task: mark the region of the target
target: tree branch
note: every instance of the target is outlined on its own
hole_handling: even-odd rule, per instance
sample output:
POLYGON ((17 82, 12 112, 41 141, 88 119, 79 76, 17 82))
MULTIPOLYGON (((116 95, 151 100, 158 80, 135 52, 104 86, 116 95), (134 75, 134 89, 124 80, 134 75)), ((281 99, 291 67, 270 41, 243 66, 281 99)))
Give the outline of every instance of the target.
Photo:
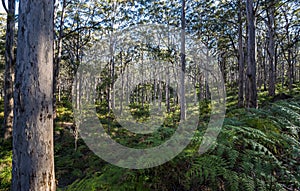
POLYGON ((2 4, 7 14, 9 14, 9 12, 5 3, 5 0, 2 0, 2 4))

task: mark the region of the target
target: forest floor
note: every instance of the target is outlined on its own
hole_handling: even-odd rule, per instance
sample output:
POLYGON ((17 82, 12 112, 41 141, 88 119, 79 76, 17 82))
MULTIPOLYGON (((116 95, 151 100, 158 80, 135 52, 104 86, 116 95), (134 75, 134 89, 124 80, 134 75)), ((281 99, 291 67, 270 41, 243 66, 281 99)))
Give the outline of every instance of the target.
MULTIPOLYGON (((228 91, 227 98, 227 110, 223 128, 218 137, 217 144, 208 152, 202 155, 197 154, 203 131, 209 120, 210 112, 209 102, 201 101, 201 121, 192 141, 183 152, 172 160, 162 165, 150 169, 138 170, 125 169, 111 165, 100 158, 89 149, 82 139, 78 138, 76 151, 75 146, 74 132, 72 128, 73 120, 72 103, 66 99, 58 104, 54 138, 55 142, 55 167, 58 190, 82 191, 111 190, 139 190, 143 191, 148 190, 227 190, 300 190, 300 84, 294 86, 292 93, 280 90, 275 98, 268 97, 266 91, 259 92, 259 109, 237 109, 237 94, 233 91, 228 91)), ((132 147, 138 145, 151 146, 160 144, 173 134, 175 129, 174 119, 179 117, 176 109, 165 121, 163 129, 157 134, 145 138, 141 137, 129 138, 127 133, 117 130, 112 133, 121 143, 132 147)), ((11 177, 12 147, 10 142, 0 140, 0 191, 9 191, 11 177)), ((99 108, 99 119, 105 128, 118 129, 119 124, 99 108)), ((0 107, 0 116, 3 121, 3 107, 0 107)))

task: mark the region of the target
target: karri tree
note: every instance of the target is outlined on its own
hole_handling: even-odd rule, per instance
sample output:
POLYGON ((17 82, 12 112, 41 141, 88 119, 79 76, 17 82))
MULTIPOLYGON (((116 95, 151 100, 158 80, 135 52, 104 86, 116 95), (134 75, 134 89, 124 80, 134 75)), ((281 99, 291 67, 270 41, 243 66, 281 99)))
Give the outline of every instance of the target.
POLYGON ((48 191, 55 191, 55 186, 53 144, 53 63, 53 26, 54 0, 20 0, 18 31, 18 39, 14 101, 14 108, 13 143, 13 171, 12 190, 17 191, 21 190, 28 191, 28 190, 35 191, 39 190, 48 191))

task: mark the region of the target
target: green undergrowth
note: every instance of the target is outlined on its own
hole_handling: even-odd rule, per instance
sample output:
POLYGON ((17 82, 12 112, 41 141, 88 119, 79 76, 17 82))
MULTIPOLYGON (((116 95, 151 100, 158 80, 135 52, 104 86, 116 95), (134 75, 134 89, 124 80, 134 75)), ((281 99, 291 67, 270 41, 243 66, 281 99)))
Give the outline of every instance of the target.
MULTIPOLYGON (((208 103, 202 103, 201 107, 203 112, 201 112, 199 127, 191 143, 182 153, 172 160, 162 165, 150 169, 138 170, 125 169, 114 166, 107 163, 98 158, 85 148, 84 144, 81 145, 87 153, 83 153, 78 163, 80 170, 82 176, 77 178, 72 184, 60 189, 63 190, 74 191, 89 190, 93 191, 102 190, 116 191, 123 190, 158 190, 162 191, 166 190, 218 190, 230 190, 234 191, 241 190, 249 191, 260 190, 272 191, 283 190, 299 190, 300 186, 300 144, 299 140, 300 134, 300 98, 294 95, 294 98, 275 102, 270 102, 260 109, 228 109, 223 127, 214 146, 207 152, 201 155, 198 154, 198 149, 202 139, 209 117, 208 113, 210 111, 208 103), (85 160, 91 157, 92 159, 85 169, 82 166, 85 160)), ((153 136, 154 141, 149 144, 153 147, 155 140, 158 144, 161 140, 160 136, 153 136)), ((131 146, 137 146, 128 138, 124 141, 131 146)), ((61 161, 63 158, 57 157, 57 161, 61 161)), ((56 172, 60 171, 59 165, 56 172)), ((73 161, 74 157, 69 156, 73 161)), ((142 139, 140 144, 144 143, 142 139)))
POLYGON ((1 141, 0 144, 0 191, 9 191, 10 189, 11 181, 12 157, 12 150, 10 141, 2 141, 0 140, 1 141))
POLYGON ((61 101, 58 101, 57 105, 56 114, 57 116, 56 121, 63 122, 73 122, 73 108, 72 103, 67 97, 63 97, 61 101))
MULTIPOLYGON (((209 102, 203 100, 200 104, 200 119, 198 129, 188 147, 174 159, 162 165, 153 168, 140 170, 125 169, 111 165, 98 157, 88 148, 82 139, 78 139, 76 151, 75 146, 74 135, 70 127, 62 126, 61 122, 72 122, 73 118, 72 105, 66 100, 58 104, 58 119, 55 130, 55 167, 58 190, 67 191, 80 191, 84 190, 95 191, 121 191, 134 190, 138 191, 157 190, 161 191, 176 190, 180 191, 191 190, 217 191, 260 190, 272 191, 287 190, 299 190, 300 186, 300 98, 296 92, 292 94, 293 98, 281 100, 275 102, 264 93, 259 94, 263 106, 259 109, 236 109, 235 93, 228 92, 227 111, 223 126, 215 144, 206 153, 199 155, 198 151, 210 117, 210 109, 209 102)), ((126 146, 137 148, 147 148, 159 145, 171 137, 176 129, 179 118, 179 108, 174 108, 170 114, 166 115, 161 128, 150 136, 149 135, 137 136, 121 128, 111 113, 107 113, 103 107, 99 106, 100 110, 99 118, 103 126, 113 139, 126 146)), ((0 146, 0 191, 9 190, 11 178, 11 142, 2 142, 0 146)), ((138 105, 133 107, 131 112, 138 117, 144 116, 148 119, 147 111, 137 111, 138 105)))

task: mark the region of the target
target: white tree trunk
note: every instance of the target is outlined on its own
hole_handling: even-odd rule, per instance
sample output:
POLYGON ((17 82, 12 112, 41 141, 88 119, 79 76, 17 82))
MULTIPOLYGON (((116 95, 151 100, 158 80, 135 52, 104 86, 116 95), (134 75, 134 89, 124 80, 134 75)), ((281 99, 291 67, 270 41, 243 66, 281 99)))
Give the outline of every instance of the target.
POLYGON ((44 0, 20 0, 18 32, 18 45, 16 69, 15 94, 14 93, 15 106, 14 110, 15 114, 14 118, 13 135, 13 171, 12 190, 37 191, 54 191, 56 186, 55 183, 53 145, 53 50, 53 17, 54 1, 44 0))

